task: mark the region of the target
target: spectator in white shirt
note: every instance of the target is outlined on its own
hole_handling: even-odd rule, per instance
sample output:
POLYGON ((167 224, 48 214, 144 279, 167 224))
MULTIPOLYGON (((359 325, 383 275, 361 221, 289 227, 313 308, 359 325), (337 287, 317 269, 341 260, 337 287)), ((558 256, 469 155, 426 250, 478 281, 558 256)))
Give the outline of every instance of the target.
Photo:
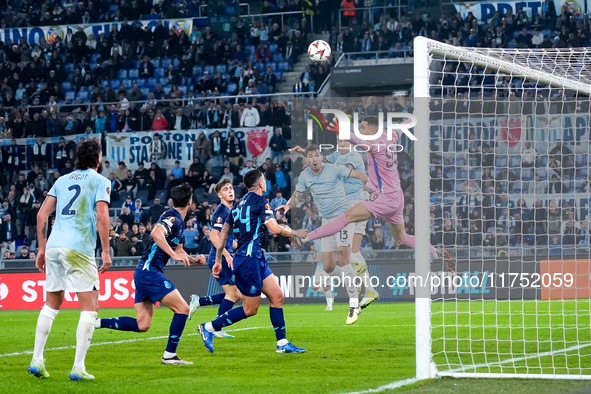
POLYGON ((521 151, 522 159, 522 166, 525 167, 533 167, 535 164, 536 156, 537 152, 535 148, 532 146, 530 141, 526 141, 524 146, 521 151))
POLYGON ((260 121, 260 117, 257 109, 253 107, 251 102, 249 102, 243 112, 241 118, 240 123, 241 127, 255 127, 259 125, 260 121))

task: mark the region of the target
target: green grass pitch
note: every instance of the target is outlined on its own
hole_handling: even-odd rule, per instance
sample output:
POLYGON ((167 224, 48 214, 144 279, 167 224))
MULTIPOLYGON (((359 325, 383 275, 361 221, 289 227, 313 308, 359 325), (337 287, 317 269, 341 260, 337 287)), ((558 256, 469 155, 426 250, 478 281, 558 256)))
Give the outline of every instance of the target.
MULTIPOLYGON (((97 377, 93 382, 70 382, 67 377, 73 363, 76 327, 79 315, 78 310, 62 310, 55 321, 46 348, 46 365, 51 378, 42 380, 26 374, 26 366, 30 362, 38 311, 0 312, 0 393, 38 392, 51 393, 82 392, 111 393, 183 393, 187 392, 248 393, 294 392, 335 393, 368 390, 413 377, 415 373, 414 303, 377 303, 364 310, 356 324, 349 327, 344 324, 348 306, 339 303, 332 312, 324 312, 324 305, 288 305, 285 309, 288 338, 298 345, 309 349, 305 354, 278 354, 274 352, 275 342, 266 306, 261 307, 258 315, 232 327, 233 339, 218 339, 214 341, 215 353, 211 354, 204 348, 195 328, 198 323, 215 317, 216 307, 202 308, 187 325, 178 352, 180 357, 195 362, 192 366, 161 365, 159 361, 165 346, 172 313, 165 308, 157 308, 152 327, 148 333, 138 334, 101 329, 95 332, 86 362, 88 371, 97 377)), ((583 392, 591 390, 591 383, 583 381, 562 381, 503 379, 439 379, 419 383, 398 389, 429 393, 450 392, 490 392, 492 387, 498 392, 583 392)), ((136 316, 131 309, 103 309, 98 314, 103 317, 126 315, 136 316)))

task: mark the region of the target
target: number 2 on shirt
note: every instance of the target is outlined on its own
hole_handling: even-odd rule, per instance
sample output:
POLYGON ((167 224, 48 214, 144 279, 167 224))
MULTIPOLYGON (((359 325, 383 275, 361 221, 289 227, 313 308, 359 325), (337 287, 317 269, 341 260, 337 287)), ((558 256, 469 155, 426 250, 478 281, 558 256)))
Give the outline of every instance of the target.
POLYGON ((232 213, 234 222, 237 222, 239 219, 241 223, 246 224, 246 231, 249 232, 250 230, 250 206, 248 206, 247 205, 245 214, 246 214, 244 218, 242 216, 242 208, 238 208, 233 210, 232 213))
POLYGON ((76 192, 75 193, 71 200, 66 204, 62 210, 62 215, 67 216, 67 215, 71 216, 76 214, 76 210, 70 210, 73 204, 79 196, 81 192, 81 188, 80 185, 72 185, 67 189, 70 191, 74 190, 76 192))

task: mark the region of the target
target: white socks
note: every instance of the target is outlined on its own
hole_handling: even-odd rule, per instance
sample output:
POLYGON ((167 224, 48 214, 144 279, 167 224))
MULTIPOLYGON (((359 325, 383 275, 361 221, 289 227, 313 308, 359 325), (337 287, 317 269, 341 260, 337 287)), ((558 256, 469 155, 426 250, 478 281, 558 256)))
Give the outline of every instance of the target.
POLYGON ((278 340, 277 342, 277 346, 283 346, 287 344, 288 342, 288 340, 284 338, 285 339, 278 340))
POLYGON ((76 337, 77 344, 74 365, 79 370, 85 370, 85 358, 92 339, 93 334, 95 327, 95 323, 98 313, 93 311, 82 311, 80 315, 79 323, 77 328, 76 337))
POLYGON ((43 354, 45 345, 52 326, 52 324, 59 311, 60 310, 55 310, 46 305, 44 305, 41 310, 38 319, 36 329, 34 348, 33 358, 36 362, 41 364, 44 363, 44 358, 43 354))
POLYGON ((172 353, 165 351, 163 355, 163 358, 166 359, 170 359, 174 357, 175 355, 176 357, 176 353, 172 353))
POLYGON ((213 327, 211 322, 207 322, 206 324, 205 322, 205 329, 209 332, 213 332, 216 330, 213 327))
POLYGON ((355 285, 354 278, 356 277, 356 273, 350 263, 341 267, 341 272, 344 280, 344 284, 348 294, 349 298, 349 306, 356 308, 359 306, 358 293, 358 289, 355 285))

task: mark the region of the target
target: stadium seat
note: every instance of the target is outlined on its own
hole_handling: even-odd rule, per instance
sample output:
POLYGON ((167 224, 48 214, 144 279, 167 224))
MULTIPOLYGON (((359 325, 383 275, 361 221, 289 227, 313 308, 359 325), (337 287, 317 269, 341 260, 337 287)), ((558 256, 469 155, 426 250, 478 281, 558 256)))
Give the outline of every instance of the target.
POLYGON ((128 79, 124 79, 122 82, 127 90, 129 91, 132 90, 133 86, 131 85, 133 84, 132 80, 128 79))
POLYGON ((219 197, 218 197, 216 193, 211 193, 208 197, 207 199, 210 204, 217 203, 215 204, 219 204, 221 201, 219 197))
POLYGON ((136 69, 133 69, 129 70, 128 75, 128 77, 132 79, 136 79, 139 78, 139 71, 136 67, 136 69))
POLYGON ((276 62, 280 62, 282 61, 282 57, 281 53, 274 53, 272 57, 273 61, 276 62))
POLYGON ((90 62, 95 63, 97 63, 100 57, 100 53, 93 53, 90 58, 90 62))
POLYGON ((220 179, 223 173, 223 167, 221 166, 214 166, 211 171, 211 175, 216 182, 220 179))
POLYGON ((194 201, 198 204, 205 200, 205 189, 203 188, 196 188, 194 191, 194 201))
POLYGON ((237 89, 237 84, 233 83, 228 83, 226 86, 226 92, 231 94, 235 92, 237 89))
POLYGON ((156 78, 148 78, 147 82, 147 86, 152 89, 156 87, 157 82, 158 82, 156 78))
POLYGON ((65 97, 70 99, 70 101, 74 102, 75 100, 75 92, 73 91, 69 91, 65 93, 65 97))
POLYGON ((172 66, 172 60, 169 58, 163 58, 161 61, 161 68, 164 68, 166 70, 168 69, 171 64, 172 66))
POLYGON ((521 165, 521 156, 515 155, 511 155, 510 158, 510 167, 520 167, 521 165))
POLYGON ((149 192, 145 189, 141 190, 138 190, 136 198, 141 200, 142 201, 142 205, 144 206, 148 205, 149 192))
POLYGON ((114 208, 120 208, 120 207, 127 198, 133 198, 132 192, 122 191, 120 192, 119 193, 119 199, 121 202, 121 204, 115 206, 114 208))
POLYGON ((73 73, 74 69, 74 64, 72 63, 67 63, 64 68, 67 74, 69 74, 73 73))
POLYGON ((82 100, 82 102, 87 102, 89 98, 89 94, 88 91, 79 91, 77 95, 77 99, 78 98, 82 100))
POLYGON ((200 66, 195 65, 194 67, 193 65, 193 76, 196 77, 200 75, 202 75, 202 67, 200 66))
POLYGON ((285 61, 280 61, 278 67, 278 71, 285 72, 287 72, 289 69, 289 63, 285 61))
POLYGON ((277 66, 275 62, 269 62, 265 63, 265 73, 267 68, 267 67, 271 67, 271 69, 274 73, 275 70, 276 72, 277 66))
POLYGON ((278 51, 278 45, 274 43, 273 43, 268 46, 269 50, 270 53, 274 53, 278 51))
POLYGON ((159 189, 156 191, 155 198, 159 198, 162 204, 166 204, 168 197, 168 190, 166 189, 159 189))
POLYGON ((497 156, 495 160, 495 166, 498 167, 506 167, 508 163, 508 158, 505 156, 497 156))
POLYGON ((120 79, 126 79, 127 77, 127 70, 123 69, 119 69, 117 73, 117 78, 120 79))
POLYGON ((255 51, 256 49, 254 45, 247 45, 244 49, 246 54, 251 55, 255 55, 255 51))
POLYGON ((205 71, 209 72, 210 76, 211 77, 214 72, 215 71, 214 66, 210 65, 208 65, 203 68, 204 73, 205 71))
POLYGON ((118 79, 114 79, 110 81, 110 85, 111 89, 115 90, 115 91, 119 90, 120 82, 118 79))
POLYGON ((225 14, 228 15, 234 15, 236 12, 236 7, 234 6, 226 6, 225 9, 225 14))
POLYGON ((162 85, 162 87, 168 86, 168 79, 166 78, 161 78, 157 81, 162 85))
POLYGON ((179 59, 175 58, 172 61, 172 63, 175 69, 179 69, 180 65, 180 63, 181 63, 179 59))
POLYGON ((143 96, 145 97, 143 98, 147 98, 148 95, 150 91, 151 90, 147 87, 144 87, 140 88, 140 90, 141 91, 143 96))
POLYGON ((166 95, 168 95, 170 93, 171 89, 171 87, 170 86, 166 86, 162 88, 164 89, 163 90, 166 95))
POLYGON ((274 74, 276 77, 278 81, 282 81, 283 80, 282 77, 283 73, 278 71, 276 72, 274 72, 274 74))
POLYGON ((153 66, 155 69, 160 67, 160 59, 152 59, 151 62, 153 66))
POLYGON ((221 74, 226 74, 227 72, 227 66, 225 65, 217 65, 215 69, 216 73, 219 72, 223 73, 221 74))
POLYGON ((262 63, 257 63, 256 62, 255 67, 259 73, 259 74, 263 74, 266 70, 265 69, 265 65, 262 63))
POLYGON ((187 86, 181 86, 183 85, 179 86, 178 85, 178 89, 182 91, 185 94, 187 94, 188 89, 187 86))
POLYGON ((109 83, 109 81, 107 80, 103 80, 101 83, 101 89, 104 89, 109 83))
POLYGON ((144 79, 137 79, 133 81, 139 88, 142 88, 146 86, 146 80, 144 79))
POLYGON ((157 78, 163 78, 165 73, 165 70, 162 68, 156 68, 154 73, 154 77, 157 78))
POLYGON ((91 62, 90 61, 89 66, 92 72, 93 71, 96 69, 98 63, 96 62, 91 62))
POLYGON ((61 87, 62 91, 63 92, 65 93, 71 90, 71 83, 67 81, 65 81, 61 83, 61 87))

